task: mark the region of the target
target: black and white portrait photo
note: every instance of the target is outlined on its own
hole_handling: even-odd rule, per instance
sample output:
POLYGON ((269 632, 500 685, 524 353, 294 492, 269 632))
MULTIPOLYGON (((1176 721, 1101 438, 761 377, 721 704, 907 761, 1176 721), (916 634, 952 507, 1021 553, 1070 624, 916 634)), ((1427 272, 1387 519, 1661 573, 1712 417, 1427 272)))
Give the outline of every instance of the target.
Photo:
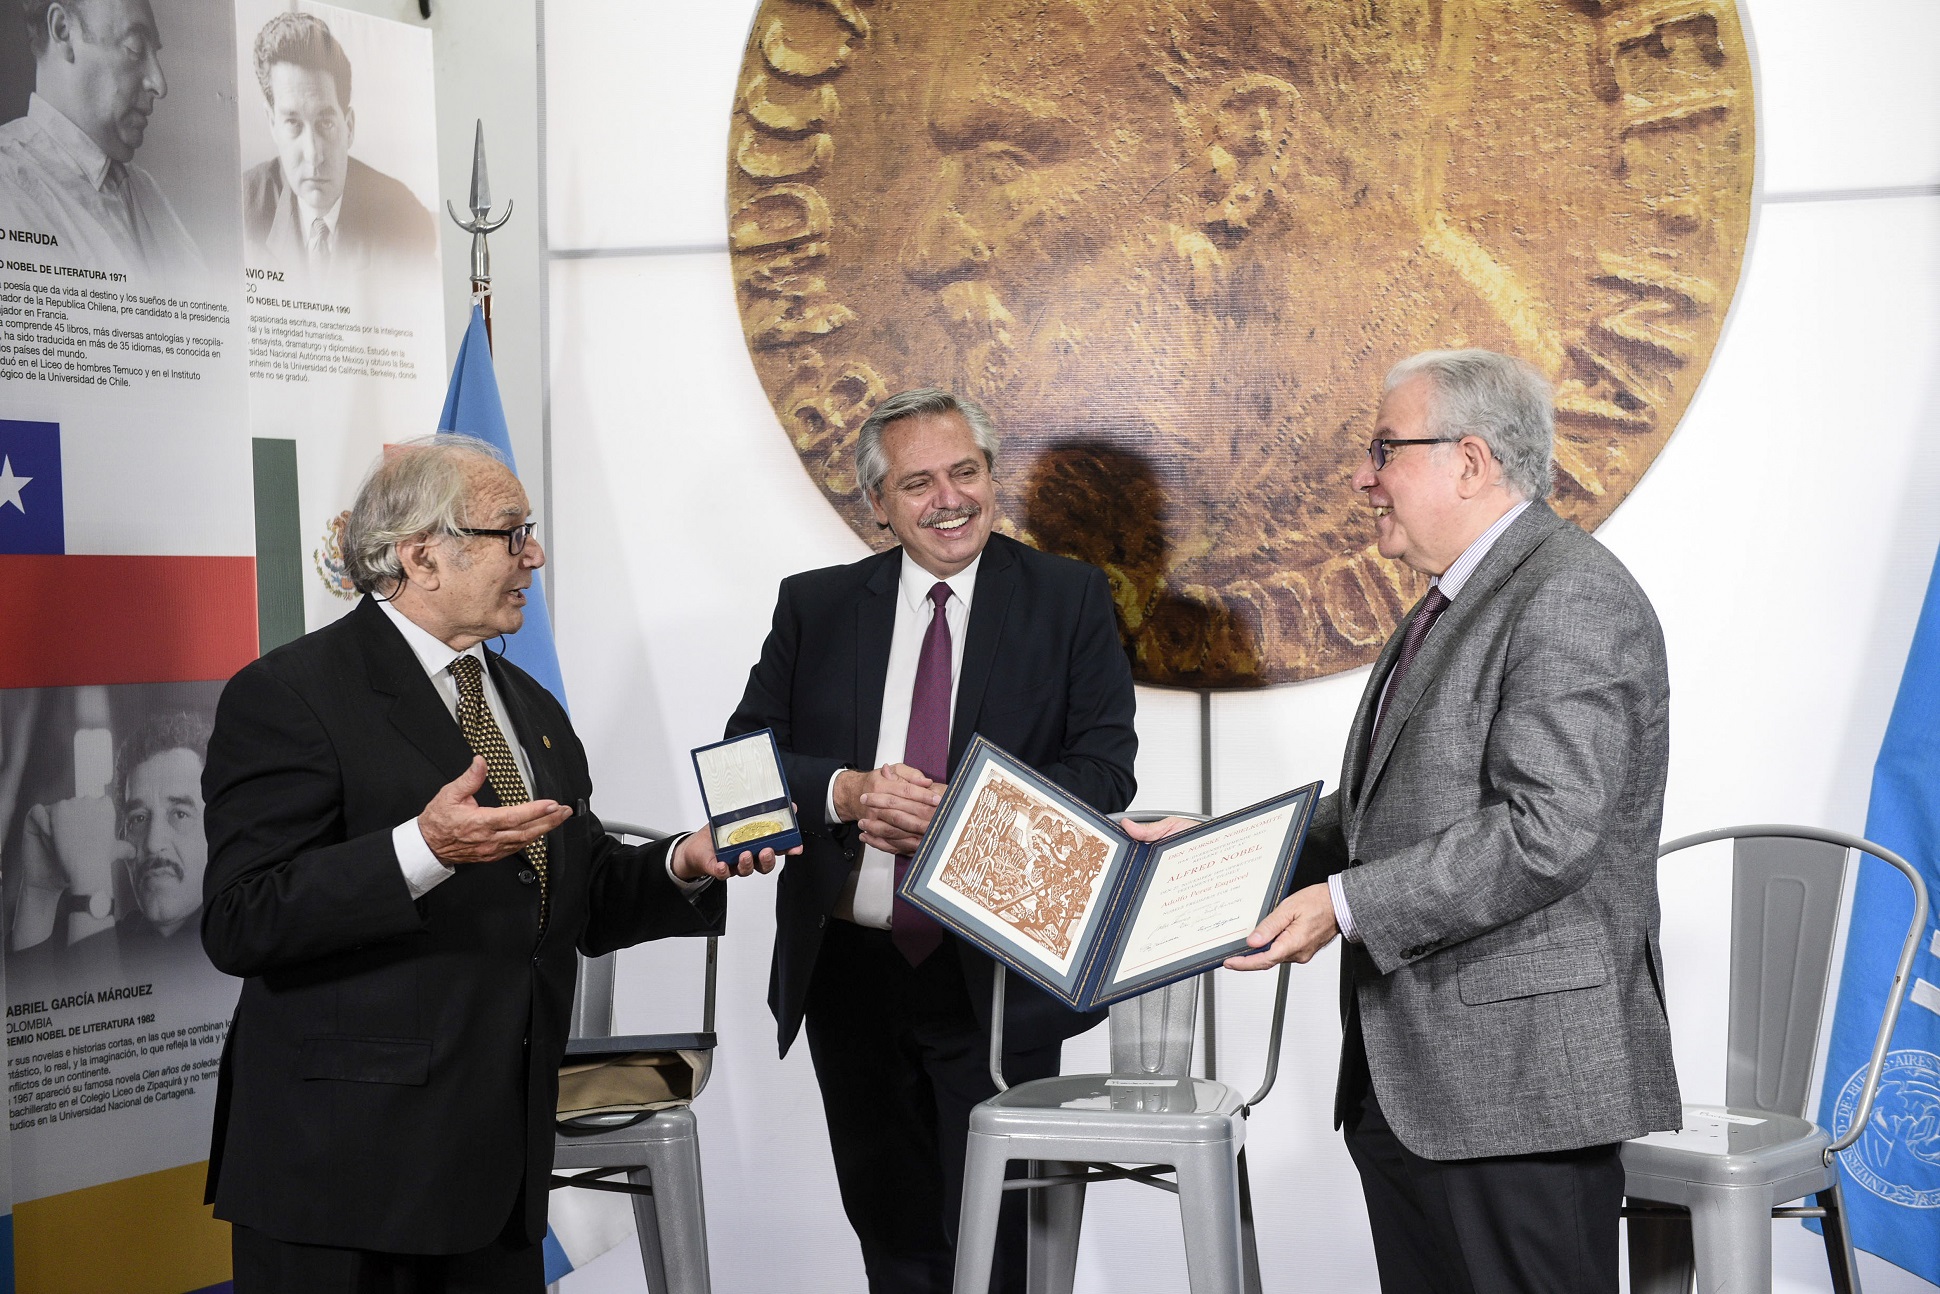
POLYGON ((0 227, 32 235, 44 259, 143 281, 194 283, 237 260, 234 197, 222 175, 234 162, 234 136, 223 111, 230 75, 223 53, 233 30, 227 7, 198 0, 16 0, 0 18, 0 227))
POLYGON ((359 43, 360 15, 334 13, 322 5, 276 13, 252 31, 243 27, 250 81, 244 85, 243 130, 243 199, 247 265, 320 278, 435 264, 437 249, 437 220, 410 180, 425 189, 435 187, 435 154, 426 154, 431 170, 400 177, 416 124, 398 113, 396 87, 384 84, 389 63, 379 51, 348 51, 359 43), (271 155, 249 164, 266 146, 271 155))

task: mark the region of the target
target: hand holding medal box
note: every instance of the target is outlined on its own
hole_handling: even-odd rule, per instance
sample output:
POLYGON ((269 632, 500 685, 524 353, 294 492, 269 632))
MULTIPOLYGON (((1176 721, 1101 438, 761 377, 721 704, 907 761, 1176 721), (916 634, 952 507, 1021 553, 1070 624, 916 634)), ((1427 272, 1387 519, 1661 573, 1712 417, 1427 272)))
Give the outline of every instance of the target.
POLYGON ((763 729, 691 751, 718 859, 731 865, 745 851, 758 855, 766 848, 779 855, 801 845, 802 838, 772 730, 763 729))

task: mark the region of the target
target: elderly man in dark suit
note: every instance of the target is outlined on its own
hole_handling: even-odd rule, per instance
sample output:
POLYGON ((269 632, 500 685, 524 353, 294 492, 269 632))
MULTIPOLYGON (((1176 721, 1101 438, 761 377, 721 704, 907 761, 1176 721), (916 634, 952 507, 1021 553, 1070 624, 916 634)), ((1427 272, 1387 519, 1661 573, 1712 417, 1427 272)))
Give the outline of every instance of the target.
POLYGON ((275 15, 258 33, 253 48, 254 66, 278 156, 249 169, 244 176, 245 251, 249 263, 320 275, 364 271, 401 263, 425 263, 436 255, 436 221, 405 184, 349 156, 357 128, 351 63, 325 22, 313 13, 292 12, 275 15))
MULTIPOLYGON (((993 535, 998 434, 981 407, 928 387, 889 397, 859 430, 857 474, 877 520, 902 546, 851 565, 808 572, 782 582, 771 629, 728 734, 773 728, 801 814, 806 853, 783 872, 777 898, 777 938, 769 996, 784 1054, 805 1021, 845 1208, 860 1240, 871 1291, 888 1294, 950 1290, 969 1108, 994 1093, 986 1060, 992 962, 892 895, 960 756, 979 732, 1106 813, 1124 808, 1134 792, 1134 691, 1103 572, 993 535)), ((1096 1023, 1013 978, 1005 1011, 1006 1073, 1011 1082, 1056 1074, 1062 1040, 1096 1023)), ((1022 1290, 1023 1216, 1014 1210, 1000 1230, 999 1276, 1006 1289, 1022 1290)))
POLYGON ((1668 687, 1664 641, 1649 600, 1615 556, 1549 508, 1554 421, 1549 386, 1526 363, 1473 350, 1423 353, 1389 372, 1374 439, 1354 482, 1373 507, 1380 553, 1431 577, 1431 589, 1378 657, 1350 733, 1339 789, 1320 803, 1301 867, 1304 882, 1251 936, 1258 952, 1227 963, 1243 970, 1308 959, 1342 933, 1344 1043, 1334 1115, 1362 1177, 1384 1291, 1616 1292, 1621 1141, 1682 1121, 1663 995, 1655 864, 1667 763, 1668 687))
MULTIPOLYGON (((519 482, 482 441, 445 435, 392 447, 364 481, 346 528, 347 562, 366 598, 343 619, 272 652, 235 675, 221 696, 203 778, 209 851, 201 935, 215 966, 246 979, 222 1060, 208 1186, 217 1216, 233 1223, 236 1291, 539 1291, 558 1069, 568 1031, 577 953, 596 955, 645 939, 719 928, 726 905, 706 832, 633 849, 612 841, 587 806, 592 789, 584 751, 557 699, 482 643, 521 628, 527 587, 544 559, 519 482)), ((773 867, 767 852, 737 859, 737 871, 773 867)))

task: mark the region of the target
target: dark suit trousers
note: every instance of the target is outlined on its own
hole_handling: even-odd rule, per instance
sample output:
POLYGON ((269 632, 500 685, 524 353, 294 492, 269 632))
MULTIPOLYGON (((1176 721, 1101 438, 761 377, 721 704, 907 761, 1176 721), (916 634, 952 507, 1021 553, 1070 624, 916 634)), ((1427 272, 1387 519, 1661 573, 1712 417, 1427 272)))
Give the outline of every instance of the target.
MULTIPOLYGON (((843 1207, 860 1241, 871 1294, 951 1294, 969 1112, 974 1105, 996 1093, 988 1072, 988 1037, 972 1008, 953 936, 918 967, 911 967, 883 932, 831 917, 825 932, 806 1002, 805 1029, 823 1099, 843 1207)), ((1024 1294, 1025 1210, 1021 1191, 1005 1199, 992 1289, 1024 1294)), ((1061 1044, 1006 1056, 1004 1077, 1013 1084, 1058 1073, 1061 1044)))
POLYGON ((234 1294, 541 1294, 545 1286, 543 1248, 526 1242, 517 1231, 523 1216, 523 1200, 498 1239, 483 1249, 459 1255, 402 1255, 281 1241, 245 1226, 233 1226, 234 1294))
POLYGON ((1368 1077, 1357 1012, 1351 1012, 1344 1041, 1343 1078, 1362 1089, 1357 1105, 1350 1099, 1344 1139, 1363 1182, 1383 1294, 1618 1294, 1618 1221, 1625 1181, 1616 1144, 1553 1153, 1446 1161, 1427 1160, 1408 1150, 1389 1128, 1368 1077))

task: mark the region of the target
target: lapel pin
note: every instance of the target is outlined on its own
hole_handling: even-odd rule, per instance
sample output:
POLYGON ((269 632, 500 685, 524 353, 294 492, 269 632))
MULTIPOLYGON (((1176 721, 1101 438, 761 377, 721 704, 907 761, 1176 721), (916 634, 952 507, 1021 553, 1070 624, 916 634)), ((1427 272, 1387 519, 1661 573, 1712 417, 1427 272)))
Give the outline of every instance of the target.
POLYGON ((542 735, 542 742, 546 749, 551 749, 552 745, 550 737, 546 735, 542 735))

